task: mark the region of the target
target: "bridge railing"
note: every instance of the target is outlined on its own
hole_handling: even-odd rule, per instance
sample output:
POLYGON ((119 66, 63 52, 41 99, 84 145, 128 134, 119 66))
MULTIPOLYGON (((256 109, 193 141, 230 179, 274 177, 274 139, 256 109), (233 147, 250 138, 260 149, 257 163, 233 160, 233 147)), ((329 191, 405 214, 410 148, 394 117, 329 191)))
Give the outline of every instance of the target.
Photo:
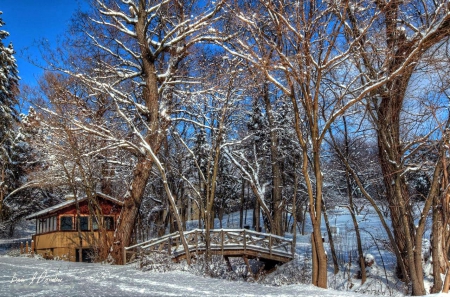
MULTIPOLYGON (((212 229, 210 232, 210 249, 222 254, 226 251, 233 250, 254 251, 268 254, 269 256, 276 255, 289 258, 293 258, 294 254, 294 244, 292 240, 279 236, 271 234, 258 232, 246 229, 212 229)), ((179 232, 175 232, 128 247, 124 248, 124 263, 132 261, 138 256, 143 254, 158 253, 166 253, 172 257, 177 257, 185 253, 181 240, 179 232)), ((204 252, 206 249, 206 230, 202 229, 195 229, 191 231, 183 232, 190 252, 204 252)))

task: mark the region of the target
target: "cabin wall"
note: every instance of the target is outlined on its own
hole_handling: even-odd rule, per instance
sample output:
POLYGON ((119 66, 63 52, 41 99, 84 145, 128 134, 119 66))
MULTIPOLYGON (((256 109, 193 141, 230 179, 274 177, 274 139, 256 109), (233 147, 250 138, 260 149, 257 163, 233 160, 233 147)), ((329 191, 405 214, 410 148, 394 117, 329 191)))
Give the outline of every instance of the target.
MULTIPOLYGON (((34 235, 33 238, 35 245, 35 252, 46 258, 57 258, 74 262, 76 261, 76 250, 80 248, 90 249, 94 247, 96 242, 98 242, 99 232, 81 232, 82 239, 80 244, 80 239, 77 231, 59 231, 42 234, 34 235)), ((110 241, 112 241, 114 235, 114 231, 107 231, 107 235, 110 241)))

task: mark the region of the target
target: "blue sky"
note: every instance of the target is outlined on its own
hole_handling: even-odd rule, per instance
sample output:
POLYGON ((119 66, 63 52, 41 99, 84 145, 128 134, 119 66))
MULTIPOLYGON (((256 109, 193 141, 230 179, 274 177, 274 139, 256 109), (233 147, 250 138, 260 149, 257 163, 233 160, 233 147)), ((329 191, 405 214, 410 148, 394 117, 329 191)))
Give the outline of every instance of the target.
POLYGON ((35 85, 37 79, 44 71, 28 62, 28 56, 39 59, 39 53, 33 45, 38 41, 43 39, 48 40, 53 47, 56 45, 57 36, 63 34, 68 27, 72 16, 81 3, 79 0, 0 0, 0 9, 3 13, 1 17, 6 24, 1 29, 7 31, 10 35, 4 43, 7 46, 11 41, 16 52, 15 56, 18 66, 21 79, 21 84, 26 84, 35 85))

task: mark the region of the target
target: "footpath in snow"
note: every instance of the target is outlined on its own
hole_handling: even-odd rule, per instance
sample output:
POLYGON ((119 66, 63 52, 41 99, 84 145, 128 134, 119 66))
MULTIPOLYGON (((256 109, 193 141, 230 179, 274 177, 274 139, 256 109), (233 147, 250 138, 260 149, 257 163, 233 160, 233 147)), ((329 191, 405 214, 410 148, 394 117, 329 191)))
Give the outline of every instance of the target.
POLYGON ((309 285, 294 285, 278 287, 271 287, 253 283, 237 282, 196 276, 187 272, 177 271, 164 273, 148 272, 143 272, 132 266, 116 266, 96 264, 41 260, 32 258, 2 256, 0 260, 0 296, 306 296, 310 297, 319 296, 365 296, 359 294, 320 289, 309 285))

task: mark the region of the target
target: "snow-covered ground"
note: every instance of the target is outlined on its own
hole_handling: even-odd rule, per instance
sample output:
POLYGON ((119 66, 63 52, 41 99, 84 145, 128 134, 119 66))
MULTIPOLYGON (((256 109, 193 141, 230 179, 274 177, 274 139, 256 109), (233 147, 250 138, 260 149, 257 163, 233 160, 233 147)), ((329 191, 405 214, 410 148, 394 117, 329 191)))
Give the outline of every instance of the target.
MULTIPOLYGON (((298 283, 310 283, 310 275, 310 219, 306 218, 305 235, 297 234, 295 260, 278 268, 275 272, 260 279, 258 283, 248 282, 248 278, 242 276, 227 279, 237 279, 241 281, 231 281, 223 279, 206 278, 198 275, 204 275, 181 265, 173 271, 161 273, 158 269, 151 271, 142 271, 133 266, 120 266, 40 260, 35 258, 0 256, 0 296, 51 296, 55 295, 74 296, 94 296, 98 295, 129 296, 145 295, 154 296, 297 296, 365 296, 369 295, 403 296, 405 289, 403 285, 394 275, 395 258, 382 243, 386 235, 377 217, 370 211, 361 213, 358 218, 364 243, 364 251, 373 255, 375 260, 374 265, 368 269, 368 280, 363 286, 355 276, 358 271, 355 234, 351 218, 346 208, 338 207, 328 211, 330 224, 340 229, 334 237, 339 260, 340 272, 335 275, 332 270, 332 264, 330 259, 328 282, 329 289, 325 291, 312 286, 298 283), (365 293, 360 295, 355 292, 365 293)), ((239 213, 227 215, 222 221, 222 228, 239 228, 239 213)), ((323 223, 322 229, 326 242, 326 246, 330 255, 325 226, 323 223)), ((198 227, 197 222, 192 222, 187 225, 189 229, 198 227)), ((251 210, 244 225, 252 221, 251 210)), ((216 218, 215 228, 219 228, 219 223, 216 218)), ((236 266, 238 271, 243 267, 236 266)), ((291 237, 292 233, 285 236, 291 237)))
POLYGON ((197 276, 185 271, 178 271, 162 273, 152 272, 145 272, 138 270, 133 266, 116 266, 96 264, 41 260, 33 258, 1 256, 0 261, 0 296, 7 296, 310 296, 365 296, 360 294, 321 289, 308 285, 293 285, 277 287, 245 282, 234 282, 197 276))

